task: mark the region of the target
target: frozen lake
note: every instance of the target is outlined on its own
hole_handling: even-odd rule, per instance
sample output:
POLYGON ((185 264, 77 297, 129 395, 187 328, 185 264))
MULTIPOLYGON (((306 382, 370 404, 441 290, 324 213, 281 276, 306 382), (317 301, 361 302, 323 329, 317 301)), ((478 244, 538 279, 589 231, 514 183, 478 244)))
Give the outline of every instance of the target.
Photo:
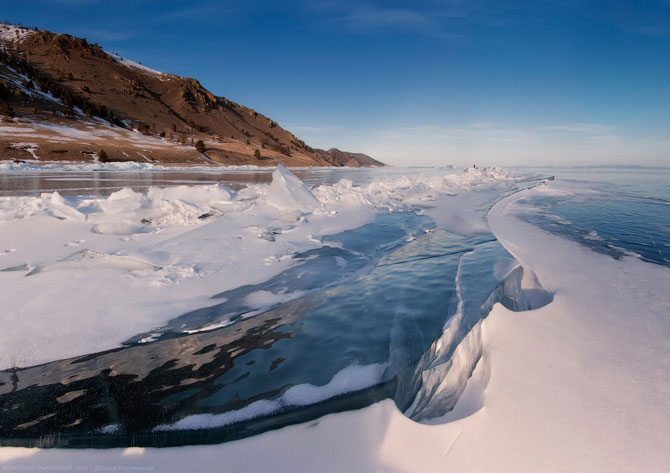
MULTIPOLYGON (((76 285, 61 276, 83 274, 95 279, 111 269, 120 283, 130 271, 134 288, 119 292, 130 299, 130 305, 114 301, 109 308, 112 330, 118 332, 118 349, 94 351, 86 340, 96 329, 69 332, 82 343, 79 357, 60 359, 71 350, 57 348, 68 338, 52 338, 37 349, 52 355, 15 357, 21 369, 0 373, 5 419, 1 434, 9 443, 50 446, 117 445, 170 445, 228 440, 389 398, 416 420, 443 415, 453 408, 481 354, 477 328, 497 301, 516 310, 530 307, 520 288, 522 270, 487 230, 484 221, 486 210, 503 194, 539 183, 537 179, 476 170, 414 169, 310 169, 289 171, 243 170, 232 172, 31 171, 3 173, 4 219, 20 225, 46 215, 90 233, 58 251, 66 256, 39 263, 36 257, 17 265, 19 249, 6 249, 1 272, 20 286, 51 276, 52 283, 79 300, 62 317, 88 321, 101 301, 76 295, 76 285), (253 253, 235 262, 250 267, 249 284, 205 284, 198 304, 184 287, 212 273, 229 274, 205 259, 208 251, 225 265, 235 255, 220 251, 221 244, 206 248, 223 224, 244 242, 246 229, 253 229, 251 244, 273 250, 265 262, 253 253), (171 309, 144 297, 166 281, 154 277, 168 269, 169 286, 183 290, 171 309), (460 202, 449 220, 430 218, 438 201, 444 198, 460 202), (314 226, 304 243, 296 240, 288 249, 282 240, 310 222, 314 226), (151 302, 153 323, 123 323, 151 302), (467 337, 476 338, 455 366, 450 360, 467 337), (278 263, 267 277, 257 277, 253 268, 266 266, 278 263), (189 269, 184 281, 184 264, 173 264, 180 253, 189 269), (113 250, 89 241, 103 237, 113 250), (333 226, 340 213, 346 218, 333 226)), ((16 312, 30 311, 37 320, 50 310, 27 301, 16 312)))
POLYGON ((424 422, 447 415, 457 403, 484 351, 480 326, 497 302, 516 312, 551 304, 553 297, 530 272, 531 286, 522 284, 524 269, 487 228, 487 212, 499 200, 529 188, 509 211, 526 222, 616 259, 629 257, 668 266, 668 204, 663 183, 642 172, 616 171, 617 180, 601 173, 588 181, 564 178, 546 182, 547 169, 521 173, 472 169, 295 170, 214 172, 14 171, 1 174, 0 216, 5 229, 0 240, 0 278, 6 288, 4 326, 13 328, 3 334, 0 377, 1 441, 6 445, 79 447, 156 446, 220 443, 390 399, 409 418, 424 422))
MULTIPOLYGON (((637 257, 647 262, 670 266, 670 168, 658 168, 614 167, 610 168, 554 169, 555 174, 560 181, 574 184, 579 187, 570 192, 538 195, 526 201, 522 213, 525 220, 561 236, 577 242, 599 252, 618 258, 625 256, 637 257)), ((536 168, 534 172, 542 172, 543 168, 536 168)))

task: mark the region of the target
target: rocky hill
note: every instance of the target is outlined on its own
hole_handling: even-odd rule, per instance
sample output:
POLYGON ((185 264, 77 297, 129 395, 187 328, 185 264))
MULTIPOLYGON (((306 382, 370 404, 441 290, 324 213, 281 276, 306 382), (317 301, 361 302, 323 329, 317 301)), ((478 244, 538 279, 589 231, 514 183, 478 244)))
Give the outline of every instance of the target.
POLYGON ((82 38, 8 25, 0 25, 0 159, 52 161, 143 161, 182 164, 274 165, 280 163, 290 166, 378 166, 382 164, 365 155, 342 152, 336 149, 326 151, 314 149, 264 115, 208 91, 195 79, 159 72, 108 52, 82 38))
POLYGON ((326 151, 319 149, 315 149, 314 151, 326 160, 330 165, 335 166, 364 167, 371 167, 384 166, 384 164, 362 153, 353 153, 340 150, 336 148, 332 148, 326 151))

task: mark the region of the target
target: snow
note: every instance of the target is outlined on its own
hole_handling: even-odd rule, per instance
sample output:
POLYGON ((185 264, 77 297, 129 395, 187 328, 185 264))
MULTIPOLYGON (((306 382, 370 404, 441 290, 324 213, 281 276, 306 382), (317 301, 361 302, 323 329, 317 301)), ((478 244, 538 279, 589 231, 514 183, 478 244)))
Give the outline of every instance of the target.
POLYGON ((110 56, 117 62, 122 64, 128 67, 134 68, 150 74, 155 75, 162 78, 168 75, 164 73, 156 70, 155 70, 133 61, 122 57, 120 55, 112 53, 106 53, 110 56))
MULTIPOLYGON (((117 140, 143 151, 165 149, 185 150, 190 148, 178 144, 166 138, 145 135, 136 131, 132 131, 110 125, 103 121, 80 121, 78 127, 71 126, 55 123, 38 122, 26 120, 15 120, 12 126, 0 125, 0 136, 13 137, 20 139, 34 139, 38 138, 54 142, 67 142, 76 141, 82 143, 102 143, 110 140, 117 140)), ((38 170, 37 166, 27 166, 23 167, 0 161, 0 171, 33 170, 38 170)), ((71 164, 70 171, 78 166, 80 170, 90 169, 91 162, 84 164, 71 164)), ((68 170, 67 165, 62 170, 68 170)))
POLYGON ((19 26, 6 24, 0 24, 0 40, 15 42, 21 42, 24 38, 33 33, 33 31, 27 28, 19 26))
POLYGON ((154 431, 185 430, 192 430, 213 428, 220 427, 245 420, 264 415, 268 415, 276 412, 281 409, 281 405, 278 401, 272 400, 259 400, 241 409, 220 414, 202 414, 189 416, 184 418, 172 425, 164 425, 156 427, 154 431))
POLYGON ((80 271, 85 270, 118 269, 128 271, 143 269, 161 269, 150 263, 136 258, 105 254, 89 250, 82 250, 55 262, 39 265, 25 275, 31 276, 49 271, 58 270, 64 271, 71 270, 76 270, 80 271))
POLYGON ((385 364, 372 364, 367 366, 352 365, 345 368, 335 374, 330 382, 323 386, 316 386, 309 384, 305 384, 294 386, 287 390, 282 397, 283 402, 289 405, 300 406, 314 404, 344 393, 356 391, 372 386, 380 382, 384 371, 388 366, 385 364))
POLYGON ((201 414, 188 416, 171 425, 156 426, 155 431, 198 429, 216 428, 264 415, 275 413, 286 407, 293 406, 302 406, 317 403, 344 393, 360 390, 377 384, 381 379, 387 364, 372 364, 367 366, 352 365, 340 370, 326 385, 316 386, 309 384, 296 385, 290 388, 278 399, 257 401, 239 410, 226 412, 222 414, 201 414))
POLYGON ((32 135, 36 130, 33 128, 26 127, 10 126, 0 126, 0 134, 23 134, 32 135))
MULTIPOLYGON (((632 258, 613 259, 529 225, 515 217, 523 199, 544 192, 573 192, 552 182, 543 187, 517 193, 496 204, 488 214, 488 226, 525 269, 524 289, 530 291, 543 289, 552 296, 528 312, 511 312, 498 304, 477 330, 485 351, 455 409, 444 417, 419 424, 404 416, 390 399, 360 410, 329 415, 314 421, 219 445, 156 449, 60 450, 0 448, 2 468, 59 468, 94 464, 104 468, 149 468, 159 471, 308 471, 433 472, 452 471, 501 472, 628 471, 665 472, 670 461, 670 347, 667 342, 670 337, 670 270, 632 258)), ((145 254, 147 262, 196 261, 200 251, 211 260, 217 247, 233 262, 244 261, 263 273, 262 256, 280 254, 289 242, 282 233, 274 243, 261 239, 245 225, 269 223, 284 228, 276 216, 282 212, 265 201, 268 186, 253 186, 245 193, 230 193, 233 204, 243 195, 248 206, 207 223, 165 228, 159 233, 136 235, 122 247, 127 254, 145 254), (243 244, 229 247, 239 236, 243 244), (237 251, 249 252, 238 260, 237 251)), ((364 222, 372 209, 396 208, 408 199, 440 206, 428 211, 439 213, 456 196, 466 202, 466 187, 474 198, 514 178, 509 175, 474 175, 472 170, 461 177, 429 179, 411 176, 354 187, 345 182, 312 190, 322 208, 310 212, 308 222, 298 222, 289 243, 295 246, 316 244, 310 235, 364 222)), ((61 242, 85 236, 86 242, 116 248, 120 241, 89 233, 88 224, 74 219, 58 220, 47 214, 49 207, 24 218, 15 218, 21 200, 4 203, 9 209, 1 224, 0 250, 17 249, 2 256, 3 263, 17 264, 29 256, 33 261, 57 259, 61 242)), ((26 321, 3 314, 3 327, 11 327, 0 344, 4 353, 30 353, 33 336, 48 345, 42 334, 53 329, 43 311, 46 306, 56 313, 47 317, 62 317, 55 295, 76 296, 62 281, 68 278, 78 292, 100 291, 100 284, 84 289, 75 270, 66 277, 55 278, 23 291, 23 285, 39 278, 0 272, 3 307, 16 307, 24 296, 38 299, 39 310, 22 318, 37 318, 31 331, 20 327, 26 321)), ((327 398, 350 387, 357 388, 373 381, 379 367, 353 366, 341 371, 326 386, 297 386, 288 390, 281 401, 292 405, 327 398)), ((279 401, 260 401, 233 413, 186 418, 168 429, 224 424, 281 408, 279 401)), ((237 282, 266 278, 270 272, 250 276, 243 265, 233 266, 237 282)), ((111 317, 125 324, 126 305, 120 313, 101 315, 84 333, 96 333, 96 325, 111 317)), ((144 311, 167 293, 149 294, 143 284, 144 311)), ((505 259, 495 271, 506 275, 517 263, 505 259)), ((135 204, 144 200, 126 192, 116 197, 135 204)), ((111 292, 133 301, 137 297, 120 287, 111 292)), ((69 320, 71 331, 87 320, 76 316, 69 320)), ((96 300, 101 309, 110 302, 96 300)), ((63 354, 51 352, 42 359, 63 354)), ((167 299, 162 309, 174 303, 167 299)))
POLYGON ((10 148, 15 149, 25 150, 31 154, 34 160, 39 161, 39 156, 35 153, 39 148, 38 144, 32 143, 28 143, 22 142, 20 143, 14 143, 10 145, 10 148))
POLYGON ((55 97, 49 92, 40 88, 37 84, 33 83, 27 75, 20 73, 9 66, 5 66, 5 71, 9 72, 2 75, 0 77, 11 84, 20 91, 30 96, 43 98, 62 106, 63 104, 61 100, 55 97), (28 88, 23 85, 25 83, 32 83, 32 87, 28 88))

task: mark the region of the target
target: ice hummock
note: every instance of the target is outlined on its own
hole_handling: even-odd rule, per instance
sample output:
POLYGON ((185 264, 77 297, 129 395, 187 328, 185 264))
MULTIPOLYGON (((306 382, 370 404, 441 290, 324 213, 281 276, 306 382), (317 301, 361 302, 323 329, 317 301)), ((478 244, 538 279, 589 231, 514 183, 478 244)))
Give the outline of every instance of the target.
POLYGON ((278 164, 277 168, 272 175, 272 183, 268 186, 265 198, 269 204, 274 206, 283 211, 299 211, 310 212, 320 207, 320 203, 312 193, 309 187, 306 185, 282 164, 278 164))

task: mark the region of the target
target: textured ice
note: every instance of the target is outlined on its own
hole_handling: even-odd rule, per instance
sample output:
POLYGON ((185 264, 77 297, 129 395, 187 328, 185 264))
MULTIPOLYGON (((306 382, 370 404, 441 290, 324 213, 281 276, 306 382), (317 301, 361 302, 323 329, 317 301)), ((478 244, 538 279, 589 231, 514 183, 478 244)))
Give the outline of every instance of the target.
MULTIPOLYGON (((385 177, 357 187, 347 180, 310 189, 285 168, 279 166, 270 185, 255 184, 236 192, 218 184, 148 189, 145 193, 124 189, 106 198, 69 197, 49 192, 36 197, 0 197, 0 249, 16 249, 2 257, 4 268, 26 268, 2 272, 4 290, 0 296, 0 305, 14 307, 2 320, 13 328, 11 333, 0 334, 0 367, 24 366, 115 347, 138 333, 150 333, 180 315, 212 304, 211 295, 269 280, 296 263, 295 256, 329 245, 326 237, 371 223, 379 212, 402 211, 410 208, 428 213, 433 206, 447 207, 466 202, 468 192, 477 199, 499 186, 513 185, 517 176, 482 171, 426 177, 418 171, 397 177, 385 177), (153 266, 145 270, 130 270, 109 263, 117 258, 100 257, 75 264, 64 260, 71 256, 73 242, 95 254, 137 259, 153 266), (24 278, 30 269, 54 264, 62 269, 24 278), (92 320, 86 307, 97 307, 102 321, 92 320), (107 264, 105 272, 84 269, 94 267, 93 262, 107 264)), ((0 169, 36 172, 46 169, 65 171, 99 169, 114 170, 161 169, 148 163, 114 163, 40 167, 24 164, 1 163, 0 169)), ((301 290, 312 290, 307 279, 305 289, 270 288, 274 302, 298 296, 301 290)), ((344 274, 357 271, 355 265, 342 267, 334 252, 331 267, 316 269, 326 276, 334 267, 344 274)), ((441 222, 444 228, 453 228, 452 221, 441 222)), ((409 238, 409 234, 402 234, 402 242, 409 238)))
POLYGON ((293 211, 297 210, 302 211, 309 212, 314 210, 320 206, 319 202, 314 196, 309 188, 283 165, 279 164, 273 173, 272 178, 272 182, 267 189, 266 198, 268 203, 284 211, 293 211))

